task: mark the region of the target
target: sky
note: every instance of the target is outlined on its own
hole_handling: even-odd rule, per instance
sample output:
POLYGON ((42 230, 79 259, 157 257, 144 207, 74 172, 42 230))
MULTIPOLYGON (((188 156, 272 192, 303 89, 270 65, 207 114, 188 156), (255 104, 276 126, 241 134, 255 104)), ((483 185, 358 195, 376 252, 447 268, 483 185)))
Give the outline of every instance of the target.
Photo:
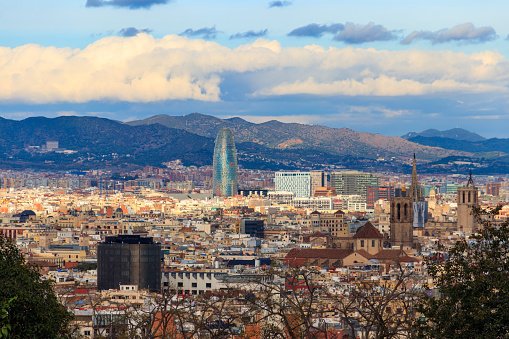
POLYGON ((431 128, 442 130, 460 127, 487 137, 508 138, 509 103, 509 1, 370 0, 348 1, 335 0, 295 1, 171 0, 19 0, 5 2, 0 13, 0 117, 18 120, 33 116, 55 117, 69 115, 96 116, 123 121, 142 119, 157 114, 182 115, 197 112, 222 118, 239 117, 257 123, 272 120, 320 125, 395 136, 431 128))

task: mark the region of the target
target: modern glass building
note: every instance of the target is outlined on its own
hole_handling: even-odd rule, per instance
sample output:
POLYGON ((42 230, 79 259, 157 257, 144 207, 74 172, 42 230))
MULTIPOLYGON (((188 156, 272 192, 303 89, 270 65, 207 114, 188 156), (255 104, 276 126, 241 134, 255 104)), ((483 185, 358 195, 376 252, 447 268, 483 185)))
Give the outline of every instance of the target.
POLYGON ((237 164, 237 151, 235 147, 233 135, 230 129, 225 127, 220 130, 215 141, 215 147, 213 161, 213 193, 217 196, 229 197, 237 194, 238 186, 238 177, 237 173, 238 169, 237 164))
POLYGON ((373 174, 355 171, 345 171, 341 172, 331 172, 331 186, 335 188, 338 195, 361 195, 365 200, 367 196, 367 187, 374 186, 380 186, 381 179, 377 176, 373 174))
POLYGON ((311 176, 310 172, 275 172, 275 191, 282 191, 293 192, 295 197, 299 197, 307 198, 311 196, 311 176))
POLYGON ((140 237, 140 235, 123 235, 114 236, 107 236, 104 242, 98 244, 97 249, 97 284, 98 290, 119 289, 121 285, 138 285, 138 289, 148 289, 152 291, 159 291, 161 287, 161 245, 154 242, 152 237, 140 237))

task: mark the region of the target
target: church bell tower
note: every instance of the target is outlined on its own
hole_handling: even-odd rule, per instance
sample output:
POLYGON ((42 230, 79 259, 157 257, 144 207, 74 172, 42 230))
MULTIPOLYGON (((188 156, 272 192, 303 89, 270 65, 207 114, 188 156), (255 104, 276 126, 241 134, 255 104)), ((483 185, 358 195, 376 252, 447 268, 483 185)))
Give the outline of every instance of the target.
POLYGON ((470 176, 466 186, 464 187, 459 187, 457 190, 457 226, 458 230, 464 232, 469 233, 474 233, 477 229, 477 224, 475 216, 473 214, 473 207, 478 205, 478 188, 475 187, 472 177, 472 174, 470 170, 470 176))

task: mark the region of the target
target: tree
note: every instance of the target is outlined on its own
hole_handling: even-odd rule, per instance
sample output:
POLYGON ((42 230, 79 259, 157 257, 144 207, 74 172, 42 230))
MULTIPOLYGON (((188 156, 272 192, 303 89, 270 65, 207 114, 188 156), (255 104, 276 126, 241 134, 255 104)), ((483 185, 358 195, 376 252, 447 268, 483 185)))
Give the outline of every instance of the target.
MULTIPOLYGON (((423 315, 417 322, 419 336, 423 338, 509 338, 509 227, 507 222, 498 226, 490 222, 488 218, 481 219, 481 215, 486 215, 485 211, 473 209, 481 229, 468 239, 462 239, 448 249, 443 243, 439 247, 439 251, 447 253, 449 258, 440 261, 441 255, 435 255, 427 260, 428 272, 434 284, 428 287, 428 292, 423 298, 418 311, 423 315)), ((487 214, 498 214, 500 207, 487 214)))
POLYGON ((6 305, 10 300, 7 316, 0 319, 0 329, 6 324, 10 325, 9 338, 62 338, 70 336, 68 325, 72 318, 72 314, 67 311, 66 307, 59 303, 53 289, 53 282, 49 280, 41 280, 42 276, 36 267, 27 265, 23 256, 12 240, 0 235, 0 305, 6 305))
POLYGON ((415 315, 415 309, 420 296, 416 288, 420 282, 420 277, 416 276, 412 270, 405 270, 398 262, 392 280, 362 280, 356 281, 351 290, 340 294, 333 293, 334 306, 342 317, 346 325, 350 330, 350 336, 355 337, 356 328, 360 331, 359 337, 364 338, 386 339, 393 338, 412 338, 414 334, 413 326, 415 315), (353 318, 353 314, 358 315, 353 318))
MULTIPOLYGON (((0 308, 0 319, 6 319, 8 316, 8 310, 10 306, 10 305, 16 298, 17 297, 13 297, 4 305, 0 308)), ((10 324, 6 321, 2 321, 2 326, 0 329, 0 338, 7 338, 11 329, 11 328, 10 324)))
POLYGON ((323 285, 320 281, 323 277, 319 270, 307 266, 285 268, 276 266, 272 266, 269 270, 256 279, 239 286, 245 295, 246 305, 252 315, 258 315, 257 321, 261 323, 261 329, 262 337, 286 339, 315 339, 320 338, 335 339, 341 336, 337 333, 328 330, 320 321, 326 313, 331 312, 329 305, 331 299, 323 285))

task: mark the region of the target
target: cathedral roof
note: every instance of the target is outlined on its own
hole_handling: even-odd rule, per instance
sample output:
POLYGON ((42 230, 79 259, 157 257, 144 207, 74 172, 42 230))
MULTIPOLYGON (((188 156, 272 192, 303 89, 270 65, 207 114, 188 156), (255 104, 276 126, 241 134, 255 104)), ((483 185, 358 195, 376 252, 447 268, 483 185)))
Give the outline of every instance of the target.
POLYGON ((361 227, 353 237, 353 238, 358 239, 364 239, 369 238, 367 239, 379 238, 383 238, 383 235, 369 222, 368 222, 362 227, 361 227))

